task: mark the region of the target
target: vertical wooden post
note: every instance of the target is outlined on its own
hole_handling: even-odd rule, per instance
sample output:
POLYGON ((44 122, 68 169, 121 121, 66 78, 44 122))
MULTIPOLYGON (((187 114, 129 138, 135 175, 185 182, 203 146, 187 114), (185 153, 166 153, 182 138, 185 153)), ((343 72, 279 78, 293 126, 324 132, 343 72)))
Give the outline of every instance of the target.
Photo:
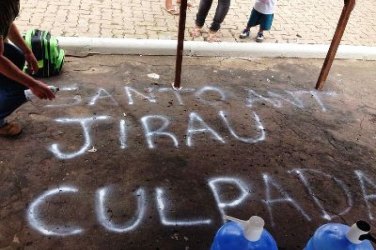
POLYGON ((330 48, 328 52, 322 68, 321 71, 319 78, 316 85, 316 89, 322 89, 325 81, 327 80, 328 75, 331 68, 338 49, 339 45, 341 41, 346 27, 350 17, 352 11, 355 5, 355 0, 344 0, 344 5, 341 16, 338 23, 330 48))
POLYGON ((184 41, 185 28, 186 20, 187 0, 181 0, 180 11, 179 23, 178 42, 177 49, 176 64, 175 75, 175 79, 172 85, 173 89, 180 89, 181 87, 181 82, 182 62, 183 59, 184 41))

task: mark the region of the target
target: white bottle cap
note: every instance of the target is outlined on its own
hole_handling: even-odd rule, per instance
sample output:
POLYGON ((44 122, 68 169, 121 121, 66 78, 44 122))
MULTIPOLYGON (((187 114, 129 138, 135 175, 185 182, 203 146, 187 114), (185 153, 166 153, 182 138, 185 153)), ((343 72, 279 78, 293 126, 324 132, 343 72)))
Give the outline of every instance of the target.
POLYGON ((265 223, 263 219, 261 217, 257 216, 253 216, 247 221, 240 220, 230 216, 225 216, 225 219, 233 221, 238 223, 241 224, 244 232, 244 237, 248 240, 252 242, 254 242, 260 240, 264 227, 265 223))
POLYGON ((368 234, 370 230, 370 226, 367 222, 363 221, 358 221, 358 222, 352 225, 349 230, 346 236, 346 237, 350 242, 354 244, 359 244, 363 242, 359 240, 359 237, 362 235, 368 234))

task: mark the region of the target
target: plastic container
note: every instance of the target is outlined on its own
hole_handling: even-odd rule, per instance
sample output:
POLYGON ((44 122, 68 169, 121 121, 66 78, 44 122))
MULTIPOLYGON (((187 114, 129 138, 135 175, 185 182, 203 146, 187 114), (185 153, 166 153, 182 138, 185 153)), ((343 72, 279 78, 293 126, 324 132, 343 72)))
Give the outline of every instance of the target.
POLYGON ((229 216, 225 216, 225 219, 232 221, 224 224, 217 232, 210 250, 278 250, 277 245, 273 237, 268 231, 264 229, 264 221, 261 217, 255 216, 252 217, 247 221, 240 220, 229 216))
MULTIPOLYGON (((28 101, 35 101, 33 100, 37 99, 39 98, 35 96, 30 89, 28 89, 24 91, 25 96, 28 101)), ((49 88, 54 94, 58 92, 59 90, 59 88, 54 86, 48 86, 49 88)))
POLYGON ((367 222, 359 221, 350 227, 349 226, 337 223, 330 223, 320 226, 316 231, 303 250, 368 250, 372 250, 374 249, 372 245, 369 240, 374 241, 374 238, 369 234, 370 226, 367 222))

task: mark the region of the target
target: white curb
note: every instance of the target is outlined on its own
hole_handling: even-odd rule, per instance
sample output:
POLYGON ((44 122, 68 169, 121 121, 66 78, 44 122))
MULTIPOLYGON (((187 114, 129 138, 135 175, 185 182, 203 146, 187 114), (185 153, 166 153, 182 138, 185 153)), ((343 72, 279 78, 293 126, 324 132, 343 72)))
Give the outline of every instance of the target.
MULTIPOLYGON (((285 44, 277 43, 256 43, 252 42, 246 43, 224 42, 218 43, 211 43, 200 41, 186 41, 184 44, 184 54, 194 56, 212 56, 235 57, 268 58, 282 57, 289 58, 325 58, 330 45, 285 44)), ((139 55, 176 55, 177 44, 176 40, 129 39, 105 38, 91 38, 59 37, 59 42, 62 48, 66 50, 68 54, 116 54, 139 55)), ((376 60, 376 47, 340 45, 336 58, 341 59, 351 59, 376 60)))

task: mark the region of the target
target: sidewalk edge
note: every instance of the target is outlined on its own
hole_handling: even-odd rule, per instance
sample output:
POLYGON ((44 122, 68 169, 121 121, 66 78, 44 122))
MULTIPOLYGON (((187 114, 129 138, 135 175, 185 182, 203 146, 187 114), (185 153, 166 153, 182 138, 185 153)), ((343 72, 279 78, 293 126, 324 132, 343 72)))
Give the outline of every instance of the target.
MULTIPOLYGON (((330 45, 324 45, 273 43, 237 43, 233 42, 211 43, 200 41, 186 41, 184 44, 184 54, 191 56, 206 56, 264 58, 274 58, 278 57, 289 58, 325 58, 330 45)), ((157 55, 161 56, 168 55, 176 55, 177 41, 173 40, 137 39, 104 38, 68 37, 58 37, 59 42, 61 47, 66 50, 68 55, 106 54, 143 55, 157 55)), ((349 59, 376 60, 376 47, 340 45, 336 59, 349 59)))

